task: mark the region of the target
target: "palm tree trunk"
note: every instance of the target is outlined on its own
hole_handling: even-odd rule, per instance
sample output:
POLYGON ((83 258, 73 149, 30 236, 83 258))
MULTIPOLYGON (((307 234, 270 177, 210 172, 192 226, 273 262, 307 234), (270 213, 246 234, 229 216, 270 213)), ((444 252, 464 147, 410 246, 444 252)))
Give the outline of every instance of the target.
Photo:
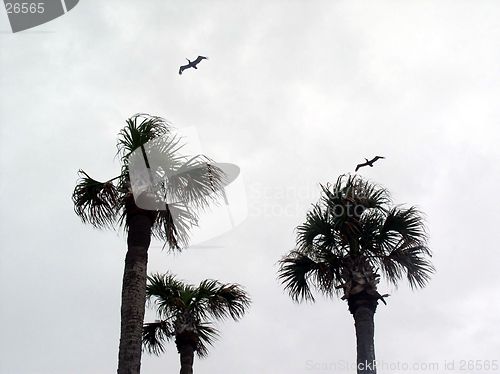
POLYGON ((361 305, 354 309, 353 315, 355 323, 355 327, 357 344, 357 374, 376 374, 374 343, 374 315, 375 311, 373 307, 361 305))
POLYGON ((178 345, 178 351, 180 355, 180 363, 181 365, 180 374, 193 374, 194 349, 193 345, 187 344, 181 344, 183 345, 178 345))
POLYGON ((151 238, 151 228, 154 221, 153 212, 145 211, 136 207, 132 197, 129 197, 126 209, 127 213, 128 235, 127 243, 128 249, 126 256, 122 287, 121 328, 118 367, 118 374, 139 374, 141 361, 142 333, 145 309, 148 250, 151 238))

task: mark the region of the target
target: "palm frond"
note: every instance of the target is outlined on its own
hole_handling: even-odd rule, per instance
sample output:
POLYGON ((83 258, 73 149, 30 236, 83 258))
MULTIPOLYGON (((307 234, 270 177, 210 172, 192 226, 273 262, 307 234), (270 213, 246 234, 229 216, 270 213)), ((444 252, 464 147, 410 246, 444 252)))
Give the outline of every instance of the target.
POLYGON ((146 296, 149 303, 154 302, 157 306, 158 311, 163 318, 169 318, 174 315, 180 310, 187 309, 182 299, 182 295, 187 287, 182 281, 177 280, 175 276, 168 273, 161 275, 157 273, 149 276, 146 288, 146 296))
POLYGON ((201 317, 212 316, 218 320, 230 317, 234 320, 241 318, 250 304, 250 299, 247 294, 240 285, 234 284, 224 284, 215 280, 204 280, 196 287, 193 305, 195 312, 201 317))
POLYGON ((280 261, 279 278, 292 299, 297 302, 301 300, 311 301, 315 300, 310 287, 310 278, 312 273, 318 269, 318 264, 307 255, 298 251, 293 251, 281 260, 280 261))
POLYGON ((165 241, 165 245, 168 245, 171 250, 179 250, 188 246, 189 242, 189 233, 192 228, 198 226, 198 217, 194 210, 184 203, 175 203, 171 204, 167 204, 165 210, 159 210, 152 228, 152 233, 155 238, 165 241))
POLYGON ((389 192, 384 188, 373 183, 365 180, 358 176, 353 178, 353 191, 352 193, 355 203, 364 207, 367 209, 376 209, 384 211, 391 200, 389 192))
POLYGON ((141 113, 131 116, 126 122, 126 126, 120 131, 117 144, 118 152, 117 154, 121 155, 122 163, 127 164, 129 155, 135 150, 143 146, 149 141, 167 134, 170 130, 170 124, 165 119, 156 116, 152 116, 148 114, 141 113))
POLYGON ((316 263, 316 268, 312 273, 311 284, 322 293, 328 296, 339 295, 340 291, 337 285, 343 281, 342 274, 343 269, 345 266, 345 256, 334 253, 327 249, 322 248, 318 248, 316 252, 309 254, 310 258, 316 263))
POLYGON ((387 279, 397 287, 397 281, 401 279, 405 274, 409 283, 412 288, 423 287, 428 283, 431 275, 435 270, 429 259, 430 255, 430 250, 423 244, 402 243, 402 244, 394 249, 386 256, 380 259, 380 265, 387 279))
POLYGON ((223 188, 226 184, 227 177, 222 170, 213 163, 213 161, 202 155, 198 155, 187 159, 168 177, 167 183, 165 183, 165 193, 169 196, 171 201, 179 201, 186 202, 196 210, 205 209, 212 203, 218 203, 222 196, 223 188))
POLYGON ((199 358, 203 358, 207 357, 209 347, 212 346, 215 341, 219 336, 218 330, 209 322, 201 322, 197 324, 196 329, 199 338, 197 347, 196 352, 199 358))
POLYGON ((169 134, 150 140, 145 144, 139 145, 141 152, 128 153, 124 164, 130 164, 130 178, 134 188, 134 183, 144 184, 144 177, 142 169, 146 166, 149 170, 149 180, 145 184, 150 184, 159 200, 168 203, 184 202, 196 209, 206 209, 210 203, 218 201, 222 196, 223 187, 227 184, 227 177, 221 169, 215 165, 213 161, 203 155, 188 156, 180 153, 185 144, 182 142, 182 138, 174 134, 169 134))
POLYGON ((159 172, 164 172, 167 176, 176 170, 185 162, 186 156, 181 153, 182 150, 186 145, 181 137, 173 133, 168 130, 165 134, 151 139, 145 144, 143 144, 144 151, 137 155, 140 157, 145 157, 144 162, 148 164, 159 168, 159 172))
POLYGON ((143 344, 143 350, 144 350, 152 354, 159 355, 165 351, 165 342, 171 340, 174 335, 174 331, 173 327, 171 323, 167 321, 158 321, 160 320, 150 323, 145 323, 143 326, 142 340, 143 344))
POLYGON ((359 242, 362 255, 372 256, 384 255, 385 245, 397 245, 398 238, 387 237, 386 241, 382 243, 380 233, 385 221, 386 217, 385 213, 378 210, 373 209, 364 213, 360 219, 361 225, 361 229, 359 235, 359 242))
POLYGON ((74 210, 84 223, 89 223, 98 228, 109 228, 114 226, 117 218, 120 195, 118 190, 114 184, 110 181, 106 182, 100 182, 91 178, 89 175, 82 170, 79 170, 79 180, 72 195, 72 199, 74 204, 74 210))
POLYGON ((425 243, 427 239, 427 235, 422 213, 418 211, 415 207, 412 207, 405 209, 398 207, 394 207, 388 212, 383 225, 380 230, 379 242, 380 241, 388 240, 392 245, 394 240, 392 235, 396 234, 398 238, 402 239, 407 243, 417 244, 420 243, 425 243))
POLYGON ((331 248, 332 250, 336 250, 337 246, 337 240, 335 232, 332 228, 332 224, 328 210, 322 208, 321 204, 314 204, 312 209, 307 214, 305 223, 297 227, 297 249, 305 253, 306 253, 310 250, 314 250, 315 246, 319 246, 331 248))

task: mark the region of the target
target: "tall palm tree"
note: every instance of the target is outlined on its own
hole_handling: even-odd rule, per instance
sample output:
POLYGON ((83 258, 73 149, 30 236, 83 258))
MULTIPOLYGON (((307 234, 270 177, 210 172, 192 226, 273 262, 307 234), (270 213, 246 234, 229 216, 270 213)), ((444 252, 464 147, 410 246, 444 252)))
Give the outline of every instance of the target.
POLYGON ((391 200, 388 191, 357 176, 344 175, 339 177, 335 184, 321 185, 322 191, 320 199, 307 214, 305 222, 297 228, 296 248, 280 260, 279 277, 294 301, 314 301, 311 287, 328 296, 341 296, 341 300, 347 300, 349 310, 354 319, 357 342, 357 373, 369 374, 376 373, 374 345, 374 316, 379 300, 383 301, 387 295, 381 295, 376 288, 380 279, 379 268, 389 283, 396 285, 404 276, 412 288, 425 286, 434 270, 430 260, 431 252, 427 245, 427 236, 422 214, 414 207, 391 206, 391 200))
POLYGON ((152 235, 161 240, 171 249, 180 249, 188 244, 188 230, 197 224, 198 220, 197 212, 220 197, 223 175, 220 169, 212 164, 209 173, 199 172, 211 164, 211 160, 201 155, 189 158, 179 154, 182 147, 181 139, 172 133, 170 125, 162 118, 145 114, 137 114, 128 119, 124 128, 120 131, 117 146, 122 165, 120 175, 104 182, 97 181, 80 169, 79 178, 73 193, 74 210, 84 223, 88 223, 97 228, 115 228, 123 227, 127 232, 127 249, 122 287, 121 322, 118 368, 118 374, 137 374, 140 370, 142 331, 146 298, 146 285, 148 250, 152 235), (137 207, 132 191, 129 169, 129 159, 135 150, 140 149, 144 157, 149 175, 153 173, 148 164, 148 153, 145 144, 152 141, 158 141, 155 157, 159 154, 171 170, 166 189, 178 196, 180 200, 166 205, 163 210, 147 210, 137 207), (198 171, 191 173, 185 173, 188 169, 198 171))
POLYGON ((144 348, 151 353, 159 354, 165 351, 165 342, 175 339, 181 365, 180 374, 193 374, 194 352, 201 358, 206 357, 208 353, 208 346, 212 345, 219 332, 213 327, 211 319, 220 320, 230 317, 234 320, 240 319, 250 304, 250 300, 247 294, 238 284, 223 284, 215 280, 204 280, 197 286, 189 285, 179 281, 173 276, 169 274, 161 275, 155 274, 148 278, 149 282, 146 290, 148 300, 155 304, 158 314, 161 319, 151 323, 145 323, 143 331, 143 340, 144 348))

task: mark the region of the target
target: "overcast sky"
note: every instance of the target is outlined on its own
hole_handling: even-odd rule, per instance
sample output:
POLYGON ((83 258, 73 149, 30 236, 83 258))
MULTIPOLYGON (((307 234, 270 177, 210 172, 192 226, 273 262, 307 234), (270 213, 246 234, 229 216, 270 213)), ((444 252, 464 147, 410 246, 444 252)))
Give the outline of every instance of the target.
MULTIPOLYGON (((120 321, 120 297, 126 241, 122 233, 96 230, 80 222, 70 202, 79 167, 101 181, 119 174, 115 145, 117 134, 129 116, 140 111, 165 117, 179 128, 195 126, 205 154, 219 161, 240 165, 250 214, 242 224, 221 236, 176 255, 161 250, 162 243, 154 242, 150 250, 149 271, 171 271, 192 284, 209 277, 242 284, 253 298, 253 305, 242 321, 220 323, 221 337, 204 360, 195 359, 195 373, 246 374, 353 373, 333 366, 356 361, 354 326, 345 301, 319 297, 315 304, 294 304, 277 281, 277 261, 294 246, 294 228, 303 221, 308 207, 319 198, 318 183, 334 182, 339 175, 351 171, 363 158, 380 154, 387 157, 372 168, 362 169, 361 175, 390 189, 395 202, 416 205, 426 213, 436 273, 427 288, 413 292, 404 282, 397 290, 382 284, 379 292, 391 294, 386 305, 379 305, 375 318, 376 359, 388 363, 439 363, 439 371, 421 370, 405 372, 444 372, 444 362, 455 361, 455 373, 463 360, 499 360, 500 328, 498 220, 500 172, 500 3, 496 1, 263 1, 109 1, 83 0, 65 16, 33 29, 12 35, 5 10, 0 11, 0 150, 1 154, 0 265, 0 374, 101 374, 116 372, 120 321), (200 54, 210 58, 179 77, 178 66, 200 54)), ((180 364, 174 343, 162 357, 142 355, 143 373, 176 373, 180 364)), ((379 373, 403 372, 385 367, 379 373)))

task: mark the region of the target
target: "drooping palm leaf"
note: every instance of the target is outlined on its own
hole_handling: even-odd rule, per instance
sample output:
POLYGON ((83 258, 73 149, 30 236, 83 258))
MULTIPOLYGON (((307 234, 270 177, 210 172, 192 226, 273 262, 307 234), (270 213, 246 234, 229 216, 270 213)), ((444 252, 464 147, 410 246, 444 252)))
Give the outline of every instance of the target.
POLYGON ((119 197, 119 193, 116 187, 111 181, 105 182, 100 182, 92 178, 82 170, 79 170, 79 180, 74 190, 72 197, 75 213, 81 218, 84 223, 89 223, 98 228, 112 228, 116 221, 118 212, 116 208, 119 197))
POLYGON ((279 277, 287 290, 294 301, 305 300, 314 301, 315 299, 311 291, 309 280, 313 272, 318 269, 318 264, 307 255, 299 251, 293 251, 281 260, 280 263, 279 277))
POLYGON ((316 269, 312 272, 311 283, 316 288, 326 295, 329 296, 339 295, 339 290, 337 286, 339 284, 343 281, 342 270, 341 270, 349 260, 349 257, 331 251, 327 248, 320 248, 315 252, 310 254, 310 257, 316 262, 316 269))
POLYGON ((397 286, 397 281, 401 279, 405 274, 411 288, 424 287, 430 279, 431 274, 434 272, 434 268, 430 261, 428 256, 429 250, 425 245, 407 243, 403 242, 395 248, 386 256, 380 259, 380 265, 388 281, 397 286))
POLYGON ((387 214, 383 225, 380 230, 380 240, 386 240, 392 234, 396 234, 406 242, 416 244, 424 242, 427 240, 427 234, 426 232, 422 213, 418 211, 415 207, 412 207, 405 209, 398 207, 393 207, 387 214))
POLYGON ((171 340, 174 335, 174 330, 172 325, 169 321, 163 320, 161 321, 159 320, 152 323, 148 323, 144 324, 143 329, 142 342, 143 340, 143 349, 150 353, 158 355, 165 351, 165 343, 171 340))
POLYGON ((165 209, 157 212, 157 216, 152 228, 153 236, 165 242, 171 250, 178 250, 187 247, 189 240, 189 233, 192 228, 198 226, 198 216, 194 210, 184 203, 176 203, 172 204, 166 204, 165 209))
POLYGON ((196 351, 199 358, 203 358, 207 357, 208 353, 209 347, 213 345, 215 341, 219 336, 218 330, 209 322, 199 322, 196 327, 197 334, 199 339, 198 344, 196 351))
POLYGON ((329 213, 327 209, 322 209, 322 206, 318 204, 314 204, 312 210, 307 213, 306 219, 305 223, 297 227, 297 247, 302 251, 307 253, 309 250, 313 250, 317 246, 330 246, 333 250, 337 245, 337 241, 335 237, 335 232, 332 228, 332 224, 329 213))
POLYGON ((359 235, 359 244, 364 256, 371 256, 384 255, 386 246, 396 245, 399 239, 392 236, 389 236, 382 241, 380 233, 386 219, 386 213, 373 209, 368 209, 360 219, 360 225, 361 229, 359 235))

